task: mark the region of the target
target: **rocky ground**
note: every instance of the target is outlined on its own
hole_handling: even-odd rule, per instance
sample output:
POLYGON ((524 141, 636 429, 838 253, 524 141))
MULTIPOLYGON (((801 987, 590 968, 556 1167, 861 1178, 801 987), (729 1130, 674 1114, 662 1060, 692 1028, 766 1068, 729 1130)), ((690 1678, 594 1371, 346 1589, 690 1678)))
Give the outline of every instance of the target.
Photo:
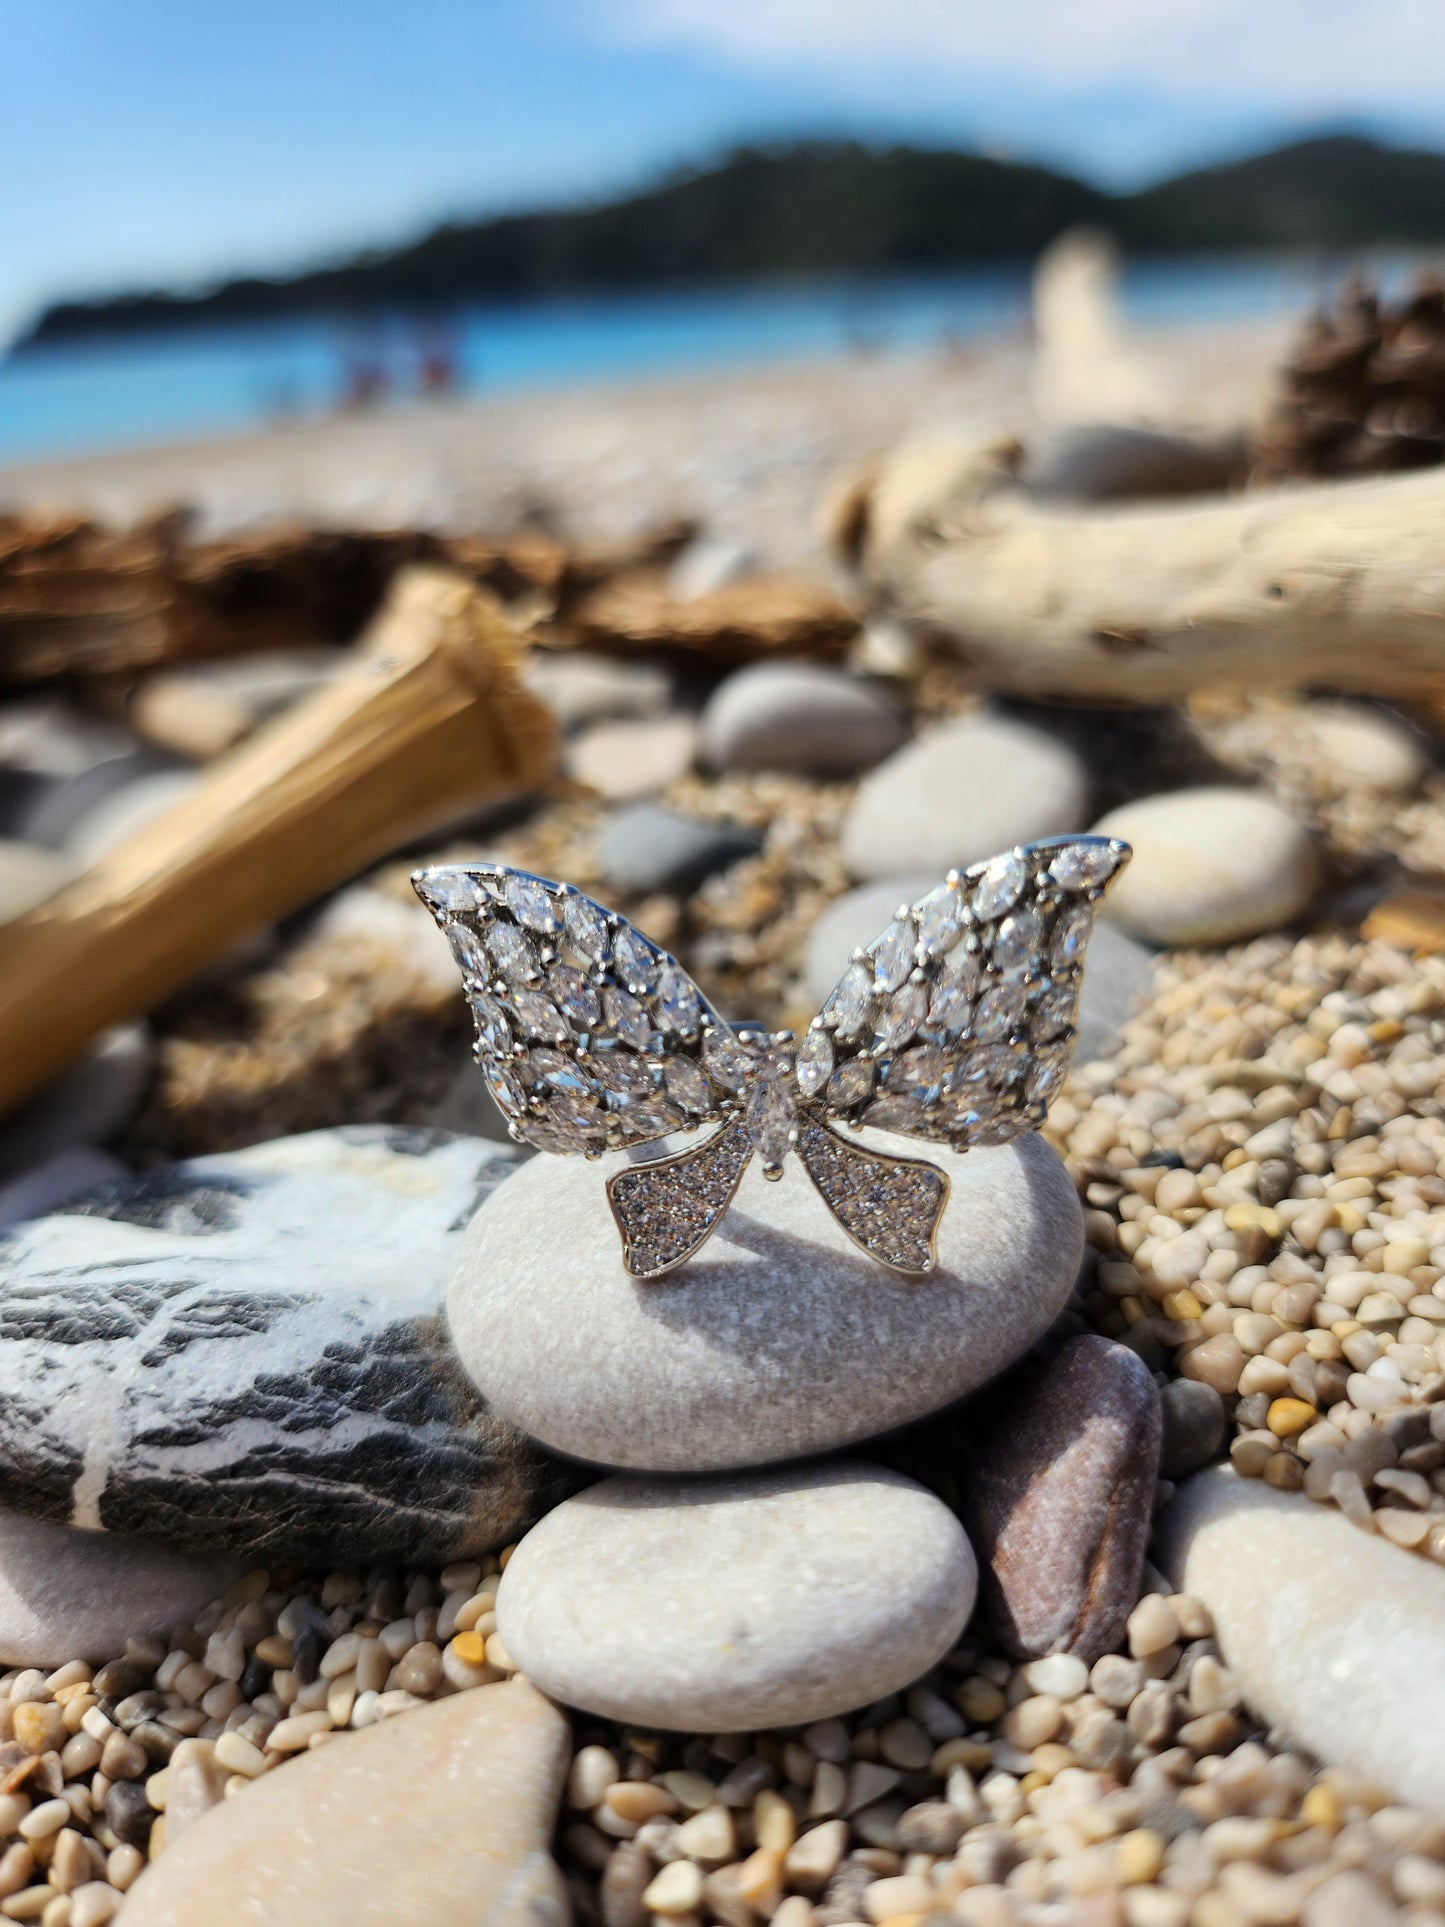
MULTIPOLYGON (((565 771, 523 810, 459 824, 317 904, 117 1036, 0 1137, 0 1918, 92 1927, 240 1917, 290 1923, 557 1917, 624 1927, 1368 1927, 1445 1921, 1445 1790, 1437 1738, 1445 1636, 1445 939, 1415 898, 1445 877, 1445 780, 1428 712, 1224 692, 1184 709, 1115 712, 987 702, 954 666, 862 643, 850 666, 763 664, 746 670, 564 657, 534 674, 565 723, 565 771), (955 1003, 879 1054, 879 1084, 848 1115, 953 1180, 937 1272, 901 1281, 859 1257, 792 1160, 775 1186, 748 1172, 734 1208, 697 1261, 650 1287, 622 1272, 601 1184, 608 1170, 580 1158, 522 1159, 468 1058, 470 1015, 447 944, 407 883, 416 862, 489 859, 565 877, 669 948, 726 1017, 803 1032, 861 947, 956 867, 1089 827, 1128 841, 1133 858, 1097 910, 1077 1016, 1078 1054, 1041 1136, 962 1151, 925 1143, 926 1051, 987 1031, 1025 905, 990 908, 964 878, 986 962, 955 1003)), ((843 455, 864 455, 918 421, 940 392, 886 363, 859 379, 726 384, 637 404, 652 449, 693 445, 708 520, 696 570, 812 553, 804 508, 843 455)), ((521 404, 487 417, 487 478, 454 451, 476 423, 439 420, 409 482, 377 478, 393 423, 336 430, 382 514, 438 462, 446 517, 534 494, 569 517, 648 510, 617 438, 580 441, 565 466, 562 402, 532 415, 536 463, 520 478, 521 404)), ((0 875, 8 916, 145 809, 128 780, 87 779, 118 742, 59 701, 11 733, 15 784, 0 875)), ((252 447, 96 465, 92 500, 181 486, 230 516, 319 485, 309 442, 287 482, 252 447)), ((1029 939, 1049 983, 1020 993, 1012 1021, 1033 1052, 1042 999, 1076 984, 1053 886, 1029 939)), ((991 428, 1025 405, 1023 358, 952 370, 944 379, 991 428)), ((869 1022, 886 1025, 897 988, 868 990, 869 1022)))

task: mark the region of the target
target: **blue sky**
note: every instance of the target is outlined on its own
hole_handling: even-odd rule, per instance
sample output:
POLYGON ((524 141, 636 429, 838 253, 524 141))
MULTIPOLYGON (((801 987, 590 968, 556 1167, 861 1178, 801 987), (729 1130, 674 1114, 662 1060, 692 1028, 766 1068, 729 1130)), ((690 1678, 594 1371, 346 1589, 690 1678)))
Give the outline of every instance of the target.
POLYGON ((659 0, 161 0, 0 0, 0 337, 49 296, 289 265, 356 245, 399 237, 442 215, 610 192, 678 159, 701 157, 738 138, 819 132, 954 142, 1047 159, 1099 179, 1128 183, 1320 125, 1349 122, 1429 145, 1445 145, 1445 11, 1436 0, 1010 0, 659 0))

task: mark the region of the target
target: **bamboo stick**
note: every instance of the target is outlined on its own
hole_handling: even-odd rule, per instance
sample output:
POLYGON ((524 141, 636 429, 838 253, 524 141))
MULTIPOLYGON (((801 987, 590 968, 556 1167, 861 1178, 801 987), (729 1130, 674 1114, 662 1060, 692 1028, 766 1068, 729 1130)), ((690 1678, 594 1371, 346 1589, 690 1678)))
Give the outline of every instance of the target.
POLYGON ((0 1111, 8 1110, 71 1059, 94 1033, 119 1019, 140 1014, 244 937, 288 913, 465 805, 526 791, 547 777, 555 757, 556 731, 550 712, 520 684, 520 643, 497 603, 458 575, 420 566, 404 572, 349 665, 329 684, 215 765, 197 793, 111 851, 65 890, 0 931, 0 1111))

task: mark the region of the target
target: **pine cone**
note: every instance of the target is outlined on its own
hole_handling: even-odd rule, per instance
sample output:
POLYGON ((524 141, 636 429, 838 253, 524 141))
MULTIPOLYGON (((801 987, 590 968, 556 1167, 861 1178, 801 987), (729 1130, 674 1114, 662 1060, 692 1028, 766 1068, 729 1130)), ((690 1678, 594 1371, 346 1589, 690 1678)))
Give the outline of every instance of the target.
POLYGON ((1333 310, 1321 312, 1309 324, 1281 374, 1281 394, 1260 436, 1251 480, 1257 483, 1393 472, 1445 461, 1445 281, 1421 275, 1413 291, 1392 309, 1358 280, 1346 284, 1333 310))

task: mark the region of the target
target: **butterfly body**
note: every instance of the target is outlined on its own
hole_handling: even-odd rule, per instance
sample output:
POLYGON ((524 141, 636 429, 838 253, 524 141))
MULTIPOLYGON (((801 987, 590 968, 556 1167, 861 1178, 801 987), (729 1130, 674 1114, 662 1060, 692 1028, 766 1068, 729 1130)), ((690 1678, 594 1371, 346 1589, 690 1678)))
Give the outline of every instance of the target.
POLYGON ((476 1056, 514 1137, 547 1151, 599 1156, 718 1124, 705 1142, 614 1174, 607 1187, 629 1270, 655 1278, 694 1255, 722 1218, 752 1157, 776 1180, 794 1150, 844 1231, 880 1262, 913 1275, 931 1270, 948 1178, 930 1164, 861 1145, 835 1127, 874 1128, 944 1143, 956 1150, 1001 1143, 1037 1126, 1068 1065, 1085 946, 1096 900, 1130 853, 1114 839, 1078 837, 1025 846, 951 876, 916 904, 903 906, 877 942, 858 951, 804 1038, 726 1023, 672 956, 576 888, 492 864, 436 867, 412 879, 453 947, 477 1027, 476 1056))

